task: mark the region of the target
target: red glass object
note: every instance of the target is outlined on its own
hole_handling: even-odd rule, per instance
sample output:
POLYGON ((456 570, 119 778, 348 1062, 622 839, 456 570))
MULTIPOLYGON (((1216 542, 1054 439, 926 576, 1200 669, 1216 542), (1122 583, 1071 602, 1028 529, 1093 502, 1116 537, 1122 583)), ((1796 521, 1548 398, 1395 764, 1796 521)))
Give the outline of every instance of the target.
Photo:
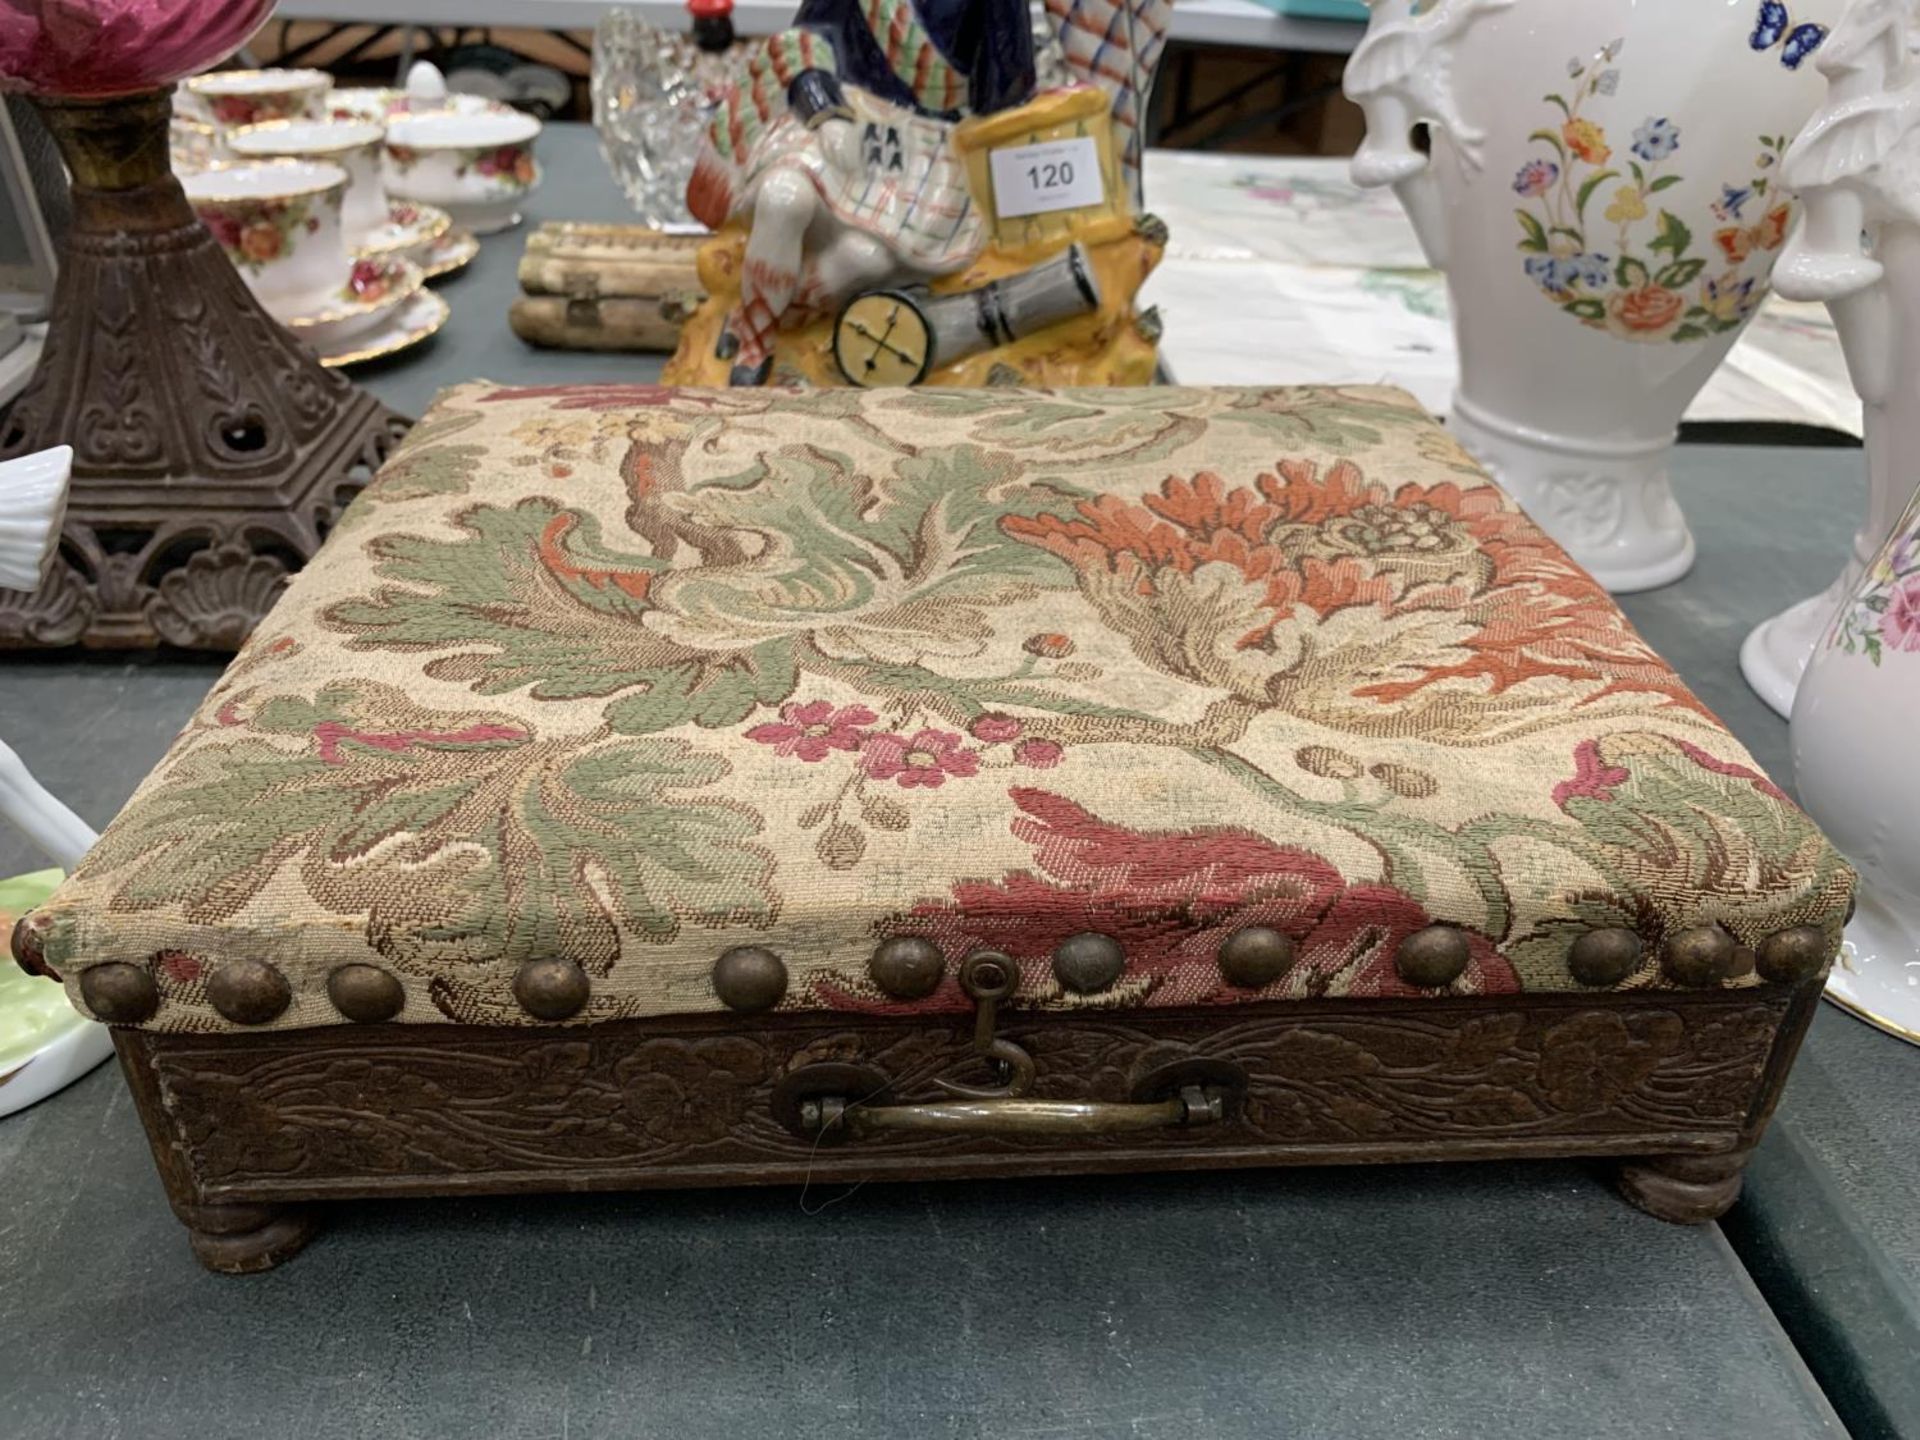
POLYGON ((0 90, 71 99, 99 99, 163 87, 220 61, 244 44, 271 12, 273 0, 0 0, 0 90))

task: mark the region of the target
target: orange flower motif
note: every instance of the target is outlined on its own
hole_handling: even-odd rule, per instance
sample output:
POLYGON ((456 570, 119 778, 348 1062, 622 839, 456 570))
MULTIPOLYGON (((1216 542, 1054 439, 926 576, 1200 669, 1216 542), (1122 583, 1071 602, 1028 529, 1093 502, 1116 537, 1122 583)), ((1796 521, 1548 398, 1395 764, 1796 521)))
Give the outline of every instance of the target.
POLYGON ((1562 138, 1569 151, 1591 164, 1604 164, 1610 157, 1611 151, 1606 142, 1603 129, 1588 119, 1572 118, 1563 123, 1562 138))
MULTIPOLYGON (((1305 461, 1285 460, 1250 486, 1231 487, 1214 472, 1171 478, 1135 503, 1109 495, 1078 503, 1076 515, 1009 516, 1001 523, 1009 535, 1048 550, 1074 567, 1091 602, 1122 592, 1154 601, 1208 565, 1231 566, 1255 593, 1247 597, 1260 622, 1231 639, 1237 650, 1272 649, 1280 626, 1318 627, 1342 611, 1375 606, 1383 617, 1438 610, 1461 613, 1475 628, 1461 646, 1468 658, 1412 678, 1359 685, 1354 696, 1395 704, 1445 679, 1479 679, 1493 695, 1535 677, 1556 677, 1598 685, 1594 698, 1616 691, 1662 692, 1678 704, 1697 706, 1611 606, 1604 592, 1493 486, 1407 484, 1392 492, 1344 460, 1324 471, 1305 461)), ((1183 674, 1175 646, 1148 648, 1183 674)), ((1171 625, 1177 617, 1166 615, 1148 623, 1171 625)))
POLYGON ((1609 314, 1626 330, 1638 335, 1653 336, 1664 332, 1675 325, 1685 307, 1685 301, 1677 291, 1650 283, 1631 290, 1618 292, 1608 300, 1609 314))
POLYGON ((1743 263, 1754 250, 1772 251, 1779 248, 1784 242, 1791 219, 1791 206, 1781 204, 1767 213, 1760 222, 1750 227, 1732 226, 1715 231, 1714 240, 1731 264, 1743 263))
POLYGON ((278 228, 271 221, 262 220, 249 223, 242 231, 240 238, 240 249, 247 258, 259 262, 271 261, 281 253, 283 246, 283 238, 278 228))

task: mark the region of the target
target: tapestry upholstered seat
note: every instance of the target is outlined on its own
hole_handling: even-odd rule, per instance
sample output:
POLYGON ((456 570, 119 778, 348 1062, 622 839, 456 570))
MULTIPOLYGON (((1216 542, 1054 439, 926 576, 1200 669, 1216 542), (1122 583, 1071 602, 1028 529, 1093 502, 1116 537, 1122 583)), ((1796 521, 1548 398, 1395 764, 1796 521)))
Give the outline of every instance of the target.
MULTIPOLYGON (((1674 1153, 1665 1178, 1731 1200, 1738 1160, 1758 1129, 1839 936, 1853 879, 1837 855, 1589 579, 1406 396, 1386 389, 712 392, 633 387, 511 389, 478 382, 446 392, 252 638, 182 736, 21 941, 89 1015, 116 1024, 151 1125, 179 1128, 191 1177, 171 1187, 183 1211, 299 1196, 272 1176, 420 1191, 470 1163, 377 1156, 401 1097, 339 1103, 362 1151, 206 1079, 270 1061, 346 1064, 377 1035, 445 1066, 456 1053, 572 1055, 578 1093, 666 1093, 695 1137, 650 1170, 644 1125, 587 1183, 703 1183, 794 1146, 833 1117, 766 1098, 807 1064, 875 1064, 901 1100, 943 1066, 992 1096, 1126 1101, 1064 1037, 1135 1024, 1142 1048, 1207 1061, 1209 1035, 1254 1025, 1220 1053, 1212 1129, 1235 1163, 1311 1157, 1271 1149, 1332 1142, 1330 1158, 1436 1153, 1674 1153), (985 953, 1007 967, 963 982, 962 963, 985 953), (195 1107, 218 1111, 229 1138, 208 1139, 195 1107), (940 1039, 889 1059, 887 1036, 940 1039)), ((979 1171, 1089 1168, 1052 1141, 952 1119, 949 1134, 864 1136, 832 1152, 863 1173, 979 1171)), ((1207 1164, 1200 1128, 1161 1138, 1083 1142, 1123 1165, 1207 1164)), ((564 1182, 570 1154, 549 1134, 516 1186, 564 1182)), ((516 1173, 476 1135, 472 1169, 516 1173)))

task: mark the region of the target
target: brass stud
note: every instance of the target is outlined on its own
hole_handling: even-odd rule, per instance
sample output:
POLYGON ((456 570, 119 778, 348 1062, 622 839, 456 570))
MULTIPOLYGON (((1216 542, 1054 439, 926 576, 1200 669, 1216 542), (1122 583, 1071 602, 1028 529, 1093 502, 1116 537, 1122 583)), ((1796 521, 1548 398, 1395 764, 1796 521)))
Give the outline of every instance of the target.
POLYGON ((728 949, 720 956, 713 967, 712 982, 717 997, 732 1010, 750 1013, 766 1010, 776 1006, 785 995, 788 984, 787 970, 780 958, 769 950, 758 946, 739 946, 728 949))
POLYGON ((405 992, 397 978, 377 966, 360 963, 350 963, 336 968, 329 974, 326 987, 329 999, 339 1013, 355 1023, 377 1023, 393 1019, 404 1008, 405 992))
POLYGON ((1109 936, 1095 932, 1083 932, 1069 937, 1057 946, 1053 955, 1053 970, 1060 984, 1067 989, 1080 993, 1097 993, 1110 987, 1123 973, 1126 958, 1120 944, 1109 936))
POLYGON ((1663 968, 1669 979, 1683 986, 1704 987, 1718 984, 1731 975, 1738 959, 1738 947, 1730 934, 1716 923, 1680 929, 1668 937, 1664 945, 1663 968))
POLYGON ((940 947, 921 937, 901 936, 882 941, 873 951, 868 963, 869 974, 881 990, 897 999, 910 1000, 922 998, 932 993, 940 984, 945 968, 945 958, 940 947))
POLYGON ((1280 978, 1290 970, 1294 962, 1295 950, 1292 940, 1282 933, 1267 927, 1245 927, 1229 935, 1219 948, 1216 961, 1228 984, 1245 989, 1259 989, 1280 978))
POLYGON ((207 976, 205 987, 208 1001, 221 1016, 237 1024, 256 1025, 272 1021, 285 1011, 292 998, 291 986, 276 967, 264 961, 249 958, 222 963, 207 976))
POLYGON ((547 958, 524 961, 517 969, 512 984, 513 995, 522 1008, 537 1019, 545 1021, 562 1021, 574 1015, 586 1004, 590 990, 590 981, 578 964, 568 959, 547 958))
POLYGON ((1830 947, 1826 936, 1817 926, 1801 925, 1766 936, 1757 947, 1756 962, 1759 973, 1767 981, 1778 984, 1789 984, 1810 978, 1817 973, 1828 958, 1830 947))
POLYGON ((1643 951, 1642 942, 1635 931, 1622 927, 1612 927, 1592 930, 1579 936, 1572 944, 1568 957, 1568 967, 1574 979, 1583 986, 1598 988, 1618 985, 1640 967, 1643 951))
POLYGON ((1432 924, 1409 934, 1399 943, 1394 956, 1395 968, 1403 981, 1418 988, 1437 989, 1449 985, 1463 974, 1471 958, 1471 951, 1466 935, 1455 927, 1443 924, 1432 924))
POLYGON ((29 976, 58 978, 45 962, 43 946, 45 931, 32 912, 20 916, 11 933, 11 952, 18 966, 29 976))
POLYGON ((124 1025, 137 1024, 149 1018, 159 1007, 159 995, 154 980, 144 967, 122 962, 109 962, 89 966, 81 971, 79 981, 82 996, 88 1008, 100 1020, 110 1024, 124 1025))

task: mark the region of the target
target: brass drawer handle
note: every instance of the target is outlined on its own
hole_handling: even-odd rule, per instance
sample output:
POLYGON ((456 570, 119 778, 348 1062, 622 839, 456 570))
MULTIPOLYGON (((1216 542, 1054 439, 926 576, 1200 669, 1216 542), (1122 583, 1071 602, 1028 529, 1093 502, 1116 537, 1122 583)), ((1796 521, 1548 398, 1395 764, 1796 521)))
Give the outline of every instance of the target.
POLYGON ((800 1102, 799 1115, 804 1131, 822 1137, 836 1131, 855 1137, 885 1132, 906 1132, 1042 1137, 1087 1137, 1200 1126, 1220 1122, 1226 1115, 1226 1100, 1219 1087, 1191 1083, 1164 1100, 1145 1102, 1096 1102, 1052 1101, 1021 1098, 953 1098, 914 1104, 852 1104, 843 1096, 812 1096, 800 1102))

